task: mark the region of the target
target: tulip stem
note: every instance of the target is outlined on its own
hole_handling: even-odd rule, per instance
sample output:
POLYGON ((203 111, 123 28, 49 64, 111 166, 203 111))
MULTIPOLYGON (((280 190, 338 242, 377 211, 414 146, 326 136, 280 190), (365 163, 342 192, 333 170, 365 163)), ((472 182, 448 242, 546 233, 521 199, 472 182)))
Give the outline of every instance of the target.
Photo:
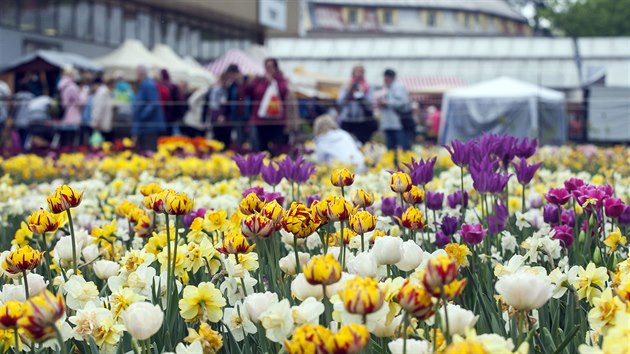
MULTIPOLYGON (((66 347, 62 336, 60 331, 57 327, 57 326, 53 324, 52 327, 54 330, 56 334, 57 340, 59 342, 61 354, 68 354, 67 348, 66 347)), ((30 345, 33 347, 33 344, 30 345)))
MULTIPOLYGON (((246 278, 242 278, 241 280, 241 284, 243 292, 244 297, 246 297, 248 296, 246 288, 245 279, 246 278)), ((239 253, 235 253, 234 256, 235 256, 236 264, 240 266, 239 253)), ((262 284, 261 285, 262 287, 262 284)), ((238 312, 238 309, 237 310, 238 312)))
POLYGON ((403 354, 406 354, 407 352, 407 340, 408 336, 407 329, 409 325, 409 315, 407 311, 405 311, 403 317, 403 354))
POLYGON ((444 290, 444 286, 441 286, 440 291, 440 296, 444 307, 445 327, 445 337, 448 344, 451 342, 450 329, 448 313, 448 309, 447 307, 448 303, 445 296, 444 290))
POLYGON ((299 256, 297 246, 297 237, 294 233, 293 238, 294 245, 293 245, 295 257, 295 262, 296 262, 295 266, 296 272, 296 277, 299 273, 300 275, 300 267, 299 256))
POLYGON ((174 289, 175 290, 176 289, 175 278, 175 271, 177 262, 178 240, 178 234, 179 220, 177 215, 175 215, 175 231, 173 253, 173 258, 172 263, 171 270, 173 274, 172 278, 174 289))
POLYGON ((72 246, 73 266, 73 274, 77 276, 77 268, 76 245, 75 236, 72 217, 70 208, 66 209, 69 225, 71 238, 72 242, 72 246))
POLYGON ((462 224, 465 217, 465 213, 464 194, 464 167, 460 166, 460 177, 461 197, 461 216, 462 224))
POLYGON ((16 353, 20 353, 22 351, 18 348, 20 348, 20 344, 18 330, 17 328, 15 329, 14 330, 14 335, 15 347, 15 351, 16 353))
POLYGON ((28 300, 30 297, 28 283, 27 276, 27 272, 25 269, 23 272, 23 276, 25 291, 26 299, 28 300))
POLYGON ((525 196, 526 186, 524 183, 522 186, 522 213, 525 214, 526 210, 526 201, 525 196))
POLYGON ((365 250, 364 234, 362 231, 361 236, 361 252, 364 252, 365 250))

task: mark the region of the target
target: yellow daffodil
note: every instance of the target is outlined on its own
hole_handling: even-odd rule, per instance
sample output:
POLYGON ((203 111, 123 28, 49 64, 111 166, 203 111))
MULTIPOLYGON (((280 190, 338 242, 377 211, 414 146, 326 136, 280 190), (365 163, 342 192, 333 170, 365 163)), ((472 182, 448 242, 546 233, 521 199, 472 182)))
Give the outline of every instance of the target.
POLYGON ((184 289, 182 299, 179 300, 179 307, 182 318, 189 322, 202 319, 211 322, 218 322, 223 316, 222 308, 226 305, 226 301, 219 289, 215 288, 214 284, 207 282, 202 282, 197 286, 188 285, 184 289))
POLYGON ((626 245, 627 241, 627 240, 626 236, 622 236, 620 230, 617 226, 614 231, 608 234, 608 235, 603 242, 610 250, 611 253, 615 251, 619 245, 624 246, 626 245))
POLYGON ((466 245, 462 244, 453 243, 449 243, 443 248, 452 260, 453 259, 459 267, 468 267, 469 265, 468 256, 472 255, 472 253, 466 245))
POLYGON ((605 289, 605 283, 609 278, 605 267, 597 267, 594 263, 590 262, 586 268, 579 266, 578 274, 573 285, 577 290, 578 295, 581 300, 585 298, 590 302, 601 294, 601 289, 605 289))
POLYGON ((200 342, 202 346, 204 353, 209 353, 211 354, 218 353, 223 345, 222 335, 216 331, 212 329, 210 325, 204 321, 200 325, 198 332, 191 328, 188 328, 188 335, 183 340, 189 343, 200 342))

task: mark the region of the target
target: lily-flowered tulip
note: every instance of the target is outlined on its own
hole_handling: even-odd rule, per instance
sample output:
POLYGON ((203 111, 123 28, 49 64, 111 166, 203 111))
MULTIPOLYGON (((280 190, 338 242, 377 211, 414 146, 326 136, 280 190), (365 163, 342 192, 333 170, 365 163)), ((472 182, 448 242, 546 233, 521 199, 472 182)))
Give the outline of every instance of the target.
POLYGON ((355 175, 345 168, 339 168, 332 171, 330 180, 332 185, 336 187, 346 187, 352 185, 354 181, 355 175))
POLYGON ((303 271, 307 282, 313 285, 330 285, 338 282, 341 277, 341 265, 332 254, 328 253, 327 255, 314 256, 305 267, 303 271))
POLYGON ((43 234, 47 232, 53 232, 57 230, 59 226, 60 222, 54 214, 43 209, 33 212, 27 219, 27 223, 31 232, 39 234, 43 234))
POLYGON ((251 214, 244 217, 241 221, 241 231, 246 237, 251 238, 256 238, 256 237, 264 239, 270 236, 274 229, 274 224, 272 220, 260 214, 251 214))
POLYGON ((438 210, 442 209, 443 202, 444 198, 444 194, 439 192, 434 192, 428 191, 426 194, 426 205, 429 210, 438 210))
POLYGON ((264 181, 271 186, 275 186, 279 184, 284 177, 281 172, 277 162, 272 161, 267 164, 263 164, 260 170, 261 176, 264 181))
POLYGON ((377 311, 383 306, 384 300, 384 295, 378 284, 377 280, 373 278, 365 278, 357 276, 349 280, 348 280, 344 288, 339 294, 340 297, 347 312, 354 314, 365 315, 373 313, 377 311))
POLYGON ((262 153, 257 153, 249 154, 245 156, 240 155, 236 155, 232 158, 236 164, 239 169, 241 176, 246 177, 253 177, 257 176, 260 172, 263 162, 265 155, 266 154, 262 153))
POLYGON ((26 245, 10 252, 6 257, 2 265, 3 269, 8 273, 13 274, 19 274, 37 267, 41 262, 43 254, 37 250, 34 249, 28 245, 26 245))
POLYGON ((79 193, 67 185, 63 185, 58 187, 52 195, 47 198, 48 207, 52 213, 58 214, 67 210, 71 208, 74 208, 80 205, 83 193, 79 193))
POLYGON ((36 342, 41 342, 56 336, 56 323, 65 313, 65 305, 63 295, 59 293, 55 295, 46 289, 38 295, 30 298, 25 304, 24 315, 18 321, 18 326, 24 330, 26 335, 36 342))
POLYGON ((407 279, 396 296, 396 300, 399 305, 412 316, 420 320, 424 320, 432 316, 434 312, 434 307, 431 294, 427 292, 421 284, 417 284, 407 279))
POLYGON ((407 173, 403 172, 393 172, 390 178, 390 187, 393 192, 401 194, 410 190, 413 184, 412 183, 411 178, 407 173))

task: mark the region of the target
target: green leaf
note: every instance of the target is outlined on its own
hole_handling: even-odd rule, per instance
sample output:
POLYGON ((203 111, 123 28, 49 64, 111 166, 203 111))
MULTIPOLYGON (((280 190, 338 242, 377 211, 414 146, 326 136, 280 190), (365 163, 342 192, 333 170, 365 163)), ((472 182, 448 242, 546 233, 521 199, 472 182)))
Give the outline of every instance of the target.
POLYGON ((576 334, 580 328, 579 324, 578 324, 568 333, 563 341, 554 352, 554 354, 560 354, 569 343, 576 334))

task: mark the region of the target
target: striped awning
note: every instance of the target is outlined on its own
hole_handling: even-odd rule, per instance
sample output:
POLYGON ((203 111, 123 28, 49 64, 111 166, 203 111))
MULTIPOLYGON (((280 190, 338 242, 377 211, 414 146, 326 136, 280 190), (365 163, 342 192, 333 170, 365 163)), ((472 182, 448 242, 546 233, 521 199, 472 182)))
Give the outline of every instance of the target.
POLYGON ((207 66, 208 70, 218 77, 232 64, 236 64, 239 68, 240 72, 250 75, 264 75, 264 66, 241 50, 234 49, 226 52, 225 54, 218 58, 207 66))
POLYGON ((411 94, 428 93, 442 93, 448 90, 466 85, 466 82, 461 78, 454 76, 406 76, 399 79, 411 94))

